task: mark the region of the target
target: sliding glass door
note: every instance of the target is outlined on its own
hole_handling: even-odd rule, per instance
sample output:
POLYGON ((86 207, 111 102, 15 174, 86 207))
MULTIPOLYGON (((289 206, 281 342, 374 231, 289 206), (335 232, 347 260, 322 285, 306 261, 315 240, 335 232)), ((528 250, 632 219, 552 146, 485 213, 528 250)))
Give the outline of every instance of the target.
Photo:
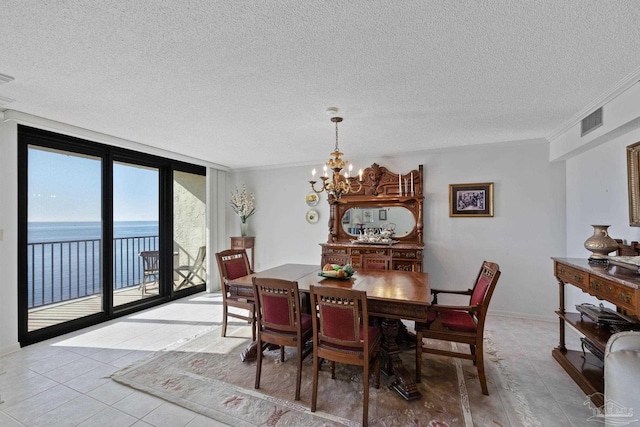
POLYGON ((119 306, 160 294, 159 229, 159 169, 120 162, 113 163, 113 306, 119 306))
POLYGON ((100 158, 58 150, 29 146, 28 153, 29 172, 28 181, 27 246, 26 250, 27 268, 27 286, 28 332, 102 312, 103 308, 103 288, 101 278, 102 225, 101 216, 102 162, 100 158))
POLYGON ((206 256, 206 181, 205 176, 181 171, 173 171, 173 238, 174 290, 177 291, 204 284, 206 280, 205 262, 206 256))
POLYGON ((22 126, 18 126, 19 200, 18 206, 19 264, 19 341, 25 345, 78 329, 205 289, 206 187, 205 168, 172 160, 22 126))

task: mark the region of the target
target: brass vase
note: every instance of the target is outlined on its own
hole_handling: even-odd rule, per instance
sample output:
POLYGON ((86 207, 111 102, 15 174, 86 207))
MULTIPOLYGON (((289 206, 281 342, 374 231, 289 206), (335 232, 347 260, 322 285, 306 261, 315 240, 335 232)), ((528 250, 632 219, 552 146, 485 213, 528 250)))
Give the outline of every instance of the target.
POLYGON ((584 242, 584 247, 593 253, 589 258, 591 260, 607 260, 607 255, 618 248, 617 242, 609 236, 607 230, 610 225, 592 225, 595 233, 584 242))

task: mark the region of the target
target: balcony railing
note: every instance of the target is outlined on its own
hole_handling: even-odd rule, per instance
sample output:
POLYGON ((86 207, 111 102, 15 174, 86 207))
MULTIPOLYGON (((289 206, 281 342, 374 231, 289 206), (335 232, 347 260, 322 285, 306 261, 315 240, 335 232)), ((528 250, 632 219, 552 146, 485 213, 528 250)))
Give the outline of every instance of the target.
MULTIPOLYGON (((102 247, 100 238, 86 240, 70 240, 50 242, 34 242, 28 244, 28 309, 85 297, 102 293, 101 271, 102 247)), ((143 264, 138 252, 146 250, 158 250, 158 236, 135 237, 115 238, 113 244, 113 289, 117 290, 139 286, 142 280, 143 264)))

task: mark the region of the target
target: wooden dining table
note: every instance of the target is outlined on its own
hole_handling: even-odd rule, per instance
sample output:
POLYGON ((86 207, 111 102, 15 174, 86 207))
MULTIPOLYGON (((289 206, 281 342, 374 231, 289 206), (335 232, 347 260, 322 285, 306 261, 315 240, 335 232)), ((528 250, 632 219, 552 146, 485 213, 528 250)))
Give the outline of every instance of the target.
MULTIPOLYGON (((427 320, 427 313, 430 300, 428 273, 389 270, 373 271, 358 271, 349 279, 336 279, 319 276, 321 270, 317 265, 295 264, 284 264, 279 266, 228 281, 231 286, 252 287, 252 277, 275 278, 297 282, 301 293, 308 294, 311 286, 326 286, 355 289, 366 292, 369 315, 379 317, 383 338, 381 346, 381 369, 387 376, 395 376, 395 381, 389 386, 407 400, 419 399, 422 395, 417 389, 414 376, 410 374, 404 366, 399 355, 403 350, 398 342, 398 337, 405 328, 400 319, 423 322, 427 320)), ((253 343, 242 353, 243 361, 253 360, 257 355, 257 346, 253 343)))

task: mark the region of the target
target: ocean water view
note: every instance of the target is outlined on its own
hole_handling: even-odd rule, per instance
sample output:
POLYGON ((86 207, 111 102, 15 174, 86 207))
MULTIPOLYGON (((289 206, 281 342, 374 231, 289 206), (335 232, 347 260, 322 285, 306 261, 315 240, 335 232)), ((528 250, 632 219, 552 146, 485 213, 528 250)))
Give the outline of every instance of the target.
MULTIPOLYGON (((28 222, 28 288, 29 308, 102 293, 101 277, 101 222, 28 222)), ((144 250, 158 250, 158 242, 159 226, 157 221, 115 221, 114 226, 113 259, 113 285, 115 290, 138 286, 142 280, 143 265, 138 253, 144 250)))
MULTIPOLYGON (((101 235, 101 222, 97 221, 89 221, 85 222, 28 222, 28 243, 35 243, 76 240, 100 239, 101 235)), ((158 235, 158 221, 116 221, 114 224, 114 238, 130 237, 137 236, 151 236, 158 235)))

